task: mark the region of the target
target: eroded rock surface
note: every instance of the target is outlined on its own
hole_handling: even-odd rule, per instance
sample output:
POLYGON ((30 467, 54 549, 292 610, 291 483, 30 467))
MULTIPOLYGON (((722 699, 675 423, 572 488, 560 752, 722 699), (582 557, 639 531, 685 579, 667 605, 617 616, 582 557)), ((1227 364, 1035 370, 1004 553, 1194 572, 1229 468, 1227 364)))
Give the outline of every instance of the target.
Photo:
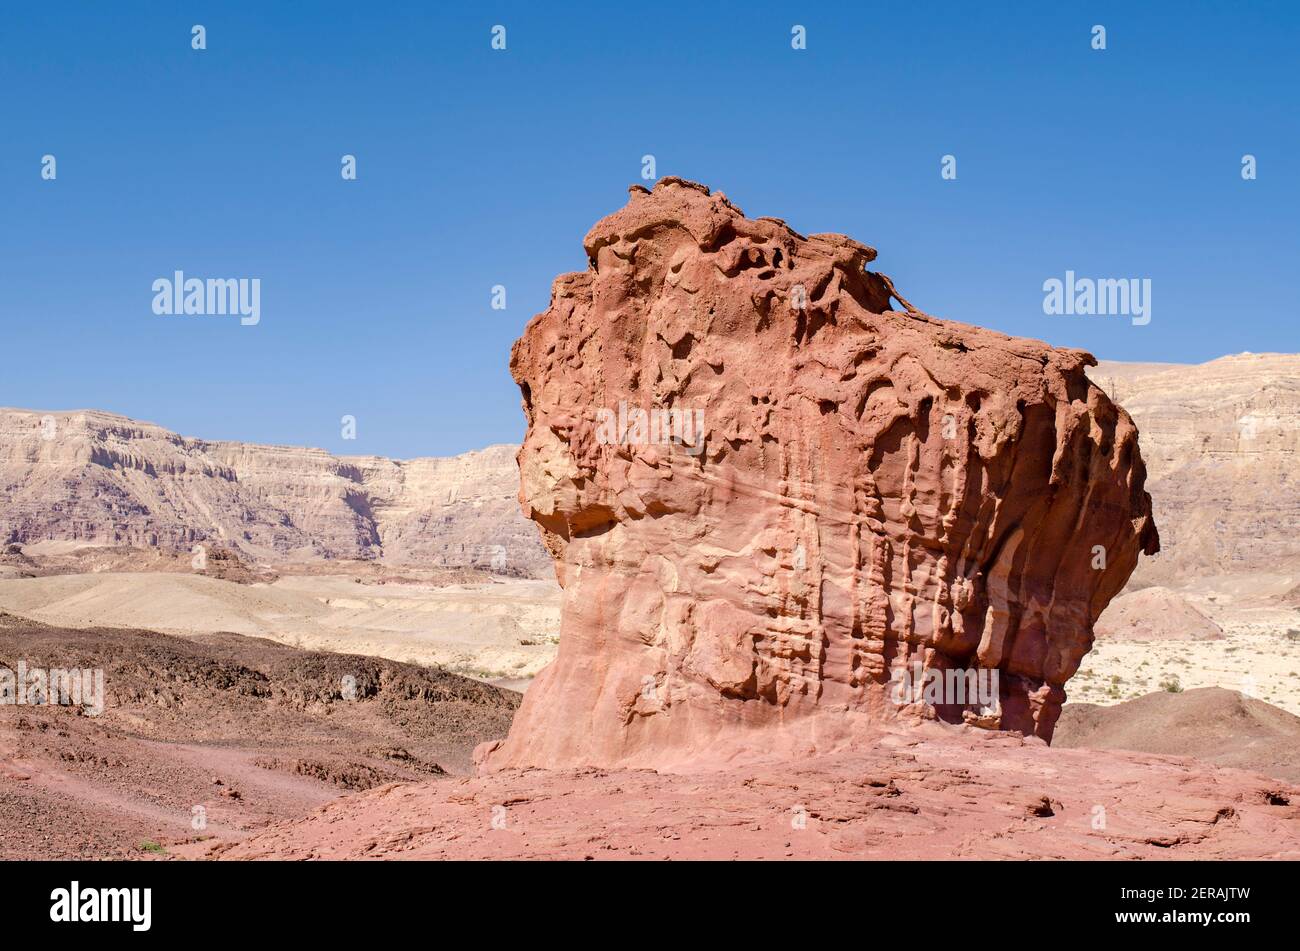
POLYGON ((877 252, 842 235, 800 235, 775 218, 748 219, 720 193, 670 177, 649 191, 634 186, 628 206, 597 223, 585 239, 590 269, 556 279, 549 309, 532 320, 511 355, 530 428, 519 455, 524 509, 541 527, 565 592, 559 657, 533 684, 505 742, 479 751, 485 766, 672 765, 745 753, 788 754, 841 748, 882 720, 926 717, 983 723, 1049 739, 1069 680, 1092 643, 1092 623, 1127 580, 1140 554, 1159 548, 1132 420, 1084 375, 1092 356, 927 316, 900 298, 887 277, 865 269, 877 252), (891 676, 918 663, 926 670, 997 670, 997 703, 894 703, 891 676))

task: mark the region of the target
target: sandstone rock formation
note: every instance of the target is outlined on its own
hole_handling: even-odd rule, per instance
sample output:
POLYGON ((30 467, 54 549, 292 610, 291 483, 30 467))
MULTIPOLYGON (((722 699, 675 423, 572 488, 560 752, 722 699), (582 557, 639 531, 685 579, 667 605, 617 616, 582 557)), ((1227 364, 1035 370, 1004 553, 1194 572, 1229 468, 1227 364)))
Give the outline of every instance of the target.
POLYGON ((529 426, 519 457, 524 507, 542 529, 565 591, 559 657, 532 685, 506 741, 479 751, 485 766, 668 765, 735 754, 822 751, 850 743, 873 723, 897 716, 968 720, 1050 738, 1067 682, 1092 642, 1092 623, 1127 580, 1140 554, 1158 550, 1135 426, 1085 375, 1091 356, 927 316, 899 297, 888 277, 866 270, 876 251, 841 235, 802 236, 775 218, 748 219, 720 193, 670 177, 597 224, 585 238, 590 269, 556 279, 549 309, 531 321, 511 357, 529 426), (935 673, 998 671, 998 697, 895 704, 890 679, 916 666, 935 673))
POLYGON ((1096 637, 1138 640, 1216 640, 1225 637, 1222 628, 1179 594, 1160 586, 1120 594, 1106 609, 1095 624, 1096 637))
POLYGON ((1300 362, 1300 355, 1243 353, 1196 365, 1100 363, 1090 377, 1130 414, 1140 428, 1155 516, 1161 528, 1162 551, 1157 557, 1141 562, 1133 583, 1177 586, 1212 575, 1300 576, 1300 362))
POLYGON ((248 559, 272 564, 317 559, 379 559, 396 564, 481 568, 532 577, 552 575, 549 559, 515 501, 518 479, 513 446, 496 446, 454 457, 399 461, 376 457, 335 457, 321 450, 190 439, 153 425, 98 411, 53 413, 0 409, 0 544, 65 540, 189 552, 198 543, 232 548, 248 559))

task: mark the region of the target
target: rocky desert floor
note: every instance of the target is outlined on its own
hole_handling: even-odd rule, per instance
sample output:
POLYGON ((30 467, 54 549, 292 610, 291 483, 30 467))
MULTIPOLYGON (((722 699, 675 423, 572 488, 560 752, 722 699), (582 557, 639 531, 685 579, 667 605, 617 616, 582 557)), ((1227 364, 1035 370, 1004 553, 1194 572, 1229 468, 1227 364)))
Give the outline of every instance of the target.
POLYGON ((479 777, 383 787, 333 802, 296 821, 284 823, 236 843, 195 843, 178 850, 181 856, 227 859, 324 859, 559 858, 575 860, 626 859, 1144 859, 1229 858, 1300 859, 1300 786, 1239 770, 1207 767, 1193 759, 1114 751, 1052 749, 1014 734, 936 727, 908 733, 881 732, 876 741, 853 753, 678 774, 644 770, 511 770, 479 777))
POLYGON ((69 705, 0 704, 0 859, 166 857, 186 843, 233 843, 275 822, 301 816, 344 793, 396 782, 424 780, 470 772, 473 746, 507 731, 520 698, 518 694, 439 670, 354 655, 310 651, 236 634, 206 634, 181 638, 149 631, 103 627, 68 630, 0 613, 0 665, 103 669, 104 704, 99 716, 69 705))

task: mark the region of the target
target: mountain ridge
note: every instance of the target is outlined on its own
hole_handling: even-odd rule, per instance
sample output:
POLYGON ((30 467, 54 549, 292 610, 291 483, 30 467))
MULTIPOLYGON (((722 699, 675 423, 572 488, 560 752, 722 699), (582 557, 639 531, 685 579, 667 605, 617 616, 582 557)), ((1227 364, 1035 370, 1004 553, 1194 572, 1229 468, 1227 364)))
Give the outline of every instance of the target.
POLYGON ((531 577, 547 575, 550 563, 534 530, 518 511, 515 447, 501 443, 455 456, 394 460, 374 455, 335 455, 322 449, 187 437, 155 424, 100 410, 50 412, 2 408, 0 422, 0 541, 23 544, 55 540, 185 551, 207 542, 233 547, 246 557, 271 564, 319 558, 377 560, 406 565, 482 568, 531 577))

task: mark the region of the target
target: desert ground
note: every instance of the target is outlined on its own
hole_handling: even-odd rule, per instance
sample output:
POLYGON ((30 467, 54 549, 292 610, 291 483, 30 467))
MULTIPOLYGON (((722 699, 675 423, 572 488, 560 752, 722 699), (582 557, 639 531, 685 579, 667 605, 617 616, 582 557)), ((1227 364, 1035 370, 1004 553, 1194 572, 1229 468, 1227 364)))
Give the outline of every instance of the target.
POLYGON ((306 649, 355 653, 439 668, 484 680, 525 682, 553 658, 559 627, 558 587, 553 581, 484 577, 476 581, 445 583, 407 579, 365 579, 352 575, 287 575, 269 583, 242 584, 195 574, 148 572, 105 572, 0 580, 0 611, 70 628, 110 626, 151 630, 186 637, 223 632, 258 637, 306 649))
MULTIPOLYGON (((1190 640, 1160 636, 1100 636, 1067 688, 1070 701, 1105 705, 1130 700, 1153 692, 1219 687, 1262 700, 1300 716, 1300 610, 1267 596, 1270 585, 1257 579, 1239 579, 1235 587, 1231 579, 1208 580, 1179 594, 1223 629, 1222 639, 1190 640)), ((1285 588, 1288 578, 1275 581, 1270 587, 1285 588)))
POLYGON ((0 613, 0 663, 13 670, 20 659, 29 666, 102 668, 105 694, 102 714, 88 715, 79 707, 45 703, 0 706, 0 858, 166 858, 180 845, 234 843, 275 822, 298 817, 349 791, 470 772, 473 746, 508 729, 519 695, 436 669, 347 654, 310 651, 236 634, 200 634, 182 638, 145 630, 101 627, 68 630, 0 613))
POLYGON ((1138 859, 1241 858, 1300 859, 1300 786, 1237 769, 1209 770, 1191 758, 1088 749, 1052 749, 1013 734, 933 728, 898 732, 883 730, 859 751, 783 763, 759 762, 700 772, 672 773, 653 770, 517 770, 438 782, 386 786, 334 801, 298 821, 280 824, 238 842, 192 843, 178 850, 184 856, 231 859, 323 859, 560 858, 574 860, 681 859, 1138 859))
POLYGON ((1129 750, 1185 757, 1226 767, 1252 771, 1293 783, 1300 783, 1300 718, 1276 706, 1224 688, 1197 688, 1176 693, 1161 690, 1131 701, 1105 706, 1077 702, 1065 705, 1053 741, 1053 749, 1129 750))

